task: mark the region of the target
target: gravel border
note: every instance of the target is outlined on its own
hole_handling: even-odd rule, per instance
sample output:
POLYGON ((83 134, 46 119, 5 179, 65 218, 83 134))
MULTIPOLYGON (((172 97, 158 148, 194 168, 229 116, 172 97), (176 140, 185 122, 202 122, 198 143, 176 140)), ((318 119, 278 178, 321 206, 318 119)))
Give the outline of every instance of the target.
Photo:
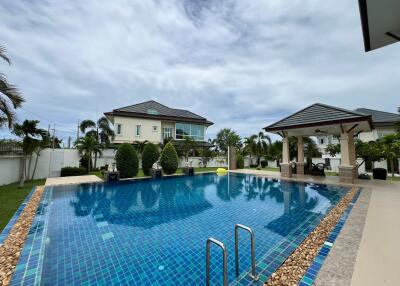
POLYGON ((299 246, 285 261, 270 277, 264 285, 273 286, 296 286, 302 278, 310 266, 329 235, 339 220, 342 214, 346 209, 348 205, 357 193, 360 188, 353 187, 329 213, 321 222, 299 246))
POLYGON ((0 285, 3 286, 9 285, 16 266, 29 231, 31 227, 32 222, 35 215, 44 190, 44 186, 38 186, 32 195, 29 201, 22 212, 17 221, 12 228, 4 242, 0 247, 0 285))

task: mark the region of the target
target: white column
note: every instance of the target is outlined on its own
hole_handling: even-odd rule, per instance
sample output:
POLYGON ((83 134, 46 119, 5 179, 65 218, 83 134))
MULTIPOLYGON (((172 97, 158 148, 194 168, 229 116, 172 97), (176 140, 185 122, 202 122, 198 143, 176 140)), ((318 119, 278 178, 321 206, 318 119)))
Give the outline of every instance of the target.
POLYGON ((349 132, 348 135, 349 153, 349 161, 351 166, 356 166, 356 155, 355 151, 354 136, 354 132, 349 132))
POLYGON ((350 161, 349 146, 349 134, 345 132, 343 133, 341 133, 340 142, 341 152, 341 166, 349 166, 351 165, 350 161))
POLYGON ((285 136, 282 141, 282 163, 284 164, 288 164, 290 161, 289 144, 289 139, 286 133, 285 136))
POLYGON ((303 138, 302 136, 298 136, 297 139, 297 162, 302 162, 300 163, 304 162, 304 153, 303 138))

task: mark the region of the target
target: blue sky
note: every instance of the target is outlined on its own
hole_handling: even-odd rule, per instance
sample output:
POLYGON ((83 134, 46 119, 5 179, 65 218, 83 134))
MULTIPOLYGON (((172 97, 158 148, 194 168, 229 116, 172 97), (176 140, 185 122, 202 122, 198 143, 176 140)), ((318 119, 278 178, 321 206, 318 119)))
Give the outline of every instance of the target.
MULTIPOLYGON (((19 87, 27 101, 17 113, 20 121, 26 118, 40 120, 45 129, 49 123, 56 124, 57 135, 63 138, 75 136, 77 120, 95 118, 112 109, 151 99, 176 108, 188 109, 206 117, 215 123, 207 134, 212 137, 221 127, 235 128, 243 137, 258 132, 261 128, 309 104, 320 102, 347 108, 366 107, 395 112, 399 105, 400 43, 369 53, 364 53, 357 1, 265 0, 238 1, 232 0, 156 0, 136 1, 132 0, 106 1, 93 0, 35 1, 1 0, 0 5, 0 44, 6 47, 13 63, 10 67, 2 63, 0 69, 12 83, 19 87)), ((9 131, 2 129, 0 137, 6 137, 9 131)))

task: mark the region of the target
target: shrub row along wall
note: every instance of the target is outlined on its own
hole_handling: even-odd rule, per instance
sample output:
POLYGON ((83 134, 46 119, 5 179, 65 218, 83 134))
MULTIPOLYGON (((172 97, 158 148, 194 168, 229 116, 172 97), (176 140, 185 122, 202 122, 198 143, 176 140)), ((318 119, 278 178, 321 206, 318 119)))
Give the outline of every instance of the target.
MULTIPOLYGON (((66 167, 78 167, 80 158, 79 153, 76 149, 46 149, 41 152, 39 157, 35 174, 34 179, 41 179, 49 177, 56 177, 61 175, 61 168, 66 167)), ((20 177, 21 164, 22 158, 21 156, 0 156, 0 185, 10 184, 18 181, 20 177)), ((111 165, 115 160, 115 149, 105 149, 101 157, 97 158, 97 167, 107 165, 111 165)), ((217 157, 209 161, 207 165, 209 167, 226 167, 226 157, 217 157)), ((190 157, 188 161, 193 161, 193 166, 198 167, 202 166, 200 159, 200 157, 190 157)), ((32 156, 31 168, 29 177, 32 175, 36 158, 36 156, 32 156)), ((185 166, 185 160, 181 157, 179 163, 179 167, 185 166)), ((141 168, 141 160, 139 160, 139 168, 141 168)))

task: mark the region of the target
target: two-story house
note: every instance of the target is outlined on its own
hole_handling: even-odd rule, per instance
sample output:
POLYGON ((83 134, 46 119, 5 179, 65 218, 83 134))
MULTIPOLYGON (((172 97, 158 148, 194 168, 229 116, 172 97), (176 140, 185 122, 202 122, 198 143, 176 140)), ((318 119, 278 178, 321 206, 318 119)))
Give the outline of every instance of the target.
POLYGON ((154 143, 163 143, 165 139, 173 139, 174 144, 179 144, 179 141, 183 139, 187 136, 196 141, 198 147, 206 147, 210 146, 205 137, 207 128, 213 124, 205 118, 187 110, 171 108, 152 100, 148 101, 116 109, 110 112, 104 113, 114 126, 115 136, 113 143, 130 143, 148 141, 154 143))

